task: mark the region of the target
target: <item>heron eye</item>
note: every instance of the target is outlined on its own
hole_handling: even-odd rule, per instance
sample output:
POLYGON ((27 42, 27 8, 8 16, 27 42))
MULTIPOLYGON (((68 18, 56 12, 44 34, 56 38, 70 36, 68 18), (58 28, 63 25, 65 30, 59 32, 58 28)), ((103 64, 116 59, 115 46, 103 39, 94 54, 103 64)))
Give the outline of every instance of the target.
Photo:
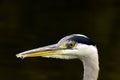
POLYGON ((71 42, 66 44, 67 46, 67 48, 73 48, 75 46, 75 42, 71 42))

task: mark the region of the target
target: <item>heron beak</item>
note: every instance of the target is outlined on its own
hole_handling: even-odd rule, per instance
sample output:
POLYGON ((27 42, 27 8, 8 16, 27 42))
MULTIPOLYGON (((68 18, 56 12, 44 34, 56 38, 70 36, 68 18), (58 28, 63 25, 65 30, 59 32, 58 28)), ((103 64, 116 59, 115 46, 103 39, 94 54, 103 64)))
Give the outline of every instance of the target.
POLYGON ((58 54, 57 55, 61 53, 62 53, 62 49, 58 48, 56 45, 56 44, 48 46, 47 46, 35 49, 30 50, 17 54, 16 57, 20 58, 33 57, 39 57, 37 56, 45 57, 54 55, 58 54))

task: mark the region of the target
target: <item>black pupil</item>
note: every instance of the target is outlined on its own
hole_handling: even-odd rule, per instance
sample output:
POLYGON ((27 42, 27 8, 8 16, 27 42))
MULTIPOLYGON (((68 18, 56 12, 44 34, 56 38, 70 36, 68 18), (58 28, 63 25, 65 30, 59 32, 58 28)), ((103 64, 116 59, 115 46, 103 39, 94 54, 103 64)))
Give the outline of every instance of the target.
POLYGON ((73 47, 73 44, 72 43, 68 44, 72 47, 73 47))
POLYGON ((71 48, 75 45, 73 43, 69 43, 65 45, 67 45, 67 48, 71 48))

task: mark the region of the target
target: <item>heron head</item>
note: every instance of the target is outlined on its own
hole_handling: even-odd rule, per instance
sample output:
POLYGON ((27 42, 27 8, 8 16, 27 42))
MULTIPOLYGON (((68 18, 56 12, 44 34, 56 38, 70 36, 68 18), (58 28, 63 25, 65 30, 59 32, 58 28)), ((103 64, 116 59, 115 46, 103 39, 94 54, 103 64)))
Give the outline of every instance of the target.
POLYGON ((72 59, 76 58, 80 57, 78 58, 87 57, 89 55, 90 55, 96 52, 97 50, 94 42, 90 39, 84 35, 78 34, 74 34, 67 36, 61 39, 58 43, 47 46, 34 49, 23 52, 16 55, 18 58, 34 57, 39 57, 37 56, 46 57, 56 58, 65 59, 72 59))

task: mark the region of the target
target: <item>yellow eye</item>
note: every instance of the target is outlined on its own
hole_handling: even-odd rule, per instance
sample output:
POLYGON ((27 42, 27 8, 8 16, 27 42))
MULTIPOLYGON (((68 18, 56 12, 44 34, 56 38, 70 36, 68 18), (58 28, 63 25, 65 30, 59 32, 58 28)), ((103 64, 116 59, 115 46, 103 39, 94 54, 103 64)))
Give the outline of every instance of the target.
POLYGON ((75 46, 75 42, 65 42, 67 43, 63 43, 58 47, 63 48, 73 48, 75 46))
POLYGON ((75 46, 75 42, 70 42, 66 44, 67 46, 67 48, 73 48, 75 46))
POLYGON ((69 44, 70 47, 74 47, 75 44, 72 42, 70 43, 69 44))

